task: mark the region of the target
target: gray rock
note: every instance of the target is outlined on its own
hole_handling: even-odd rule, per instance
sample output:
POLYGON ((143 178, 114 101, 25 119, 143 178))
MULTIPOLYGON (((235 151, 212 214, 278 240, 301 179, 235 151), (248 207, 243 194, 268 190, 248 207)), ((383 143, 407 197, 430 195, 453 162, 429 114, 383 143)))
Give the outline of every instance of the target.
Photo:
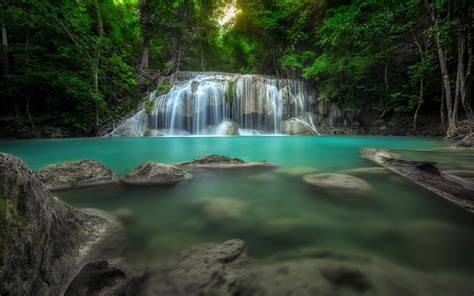
POLYGON ((300 119, 296 118, 291 118, 289 119, 284 121, 283 124, 283 129, 282 129, 284 134, 293 135, 308 135, 315 134, 315 132, 313 128, 307 123, 300 119))
POLYGON ((0 295, 62 295, 69 284, 82 267, 89 262, 112 254, 113 246, 123 245, 123 234, 120 225, 112 218, 104 214, 90 210, 79 211, 53 197, 35 175, 20 159, 8 154, 0 153, 0 295))
POLYGON ((110 168, 95 160, 82 160, 78 161, 66 162, 60 164, 50 165, 37 171, 37 175, 41 182, 45 184, 49 190, 61 190, 73 188, 78 188, 113 184, 118 182, 118 178, 114 174, 110 168))
POLYGON ((210 244, 198 246, 185 251, 176 259, 155 270, 145 284, 143 295, 235 295, 245 289, 245 284, 239 279, 240 269, 245 265, 247 256, 245 251, 246 247, 244 242, 239 240, 230 240, 220 244, 210 244))
POLYGON ((161 164, 154 162, 145 162, 134 169, 125 176, 122 181, 126 184, 131 185, 158 185, 175 184, 192 178, 192 174, 190 174, 183 170, 173 165, 161 164))
POLYGON ((295 256, 282 257, 277 261, 256 261, 248 259, 244 242, 237 240, 231 240, 220 244, 209 244, 196 247, 184 252, 177 258, 153 271, 143 287, 143 295, 277 295, 389 295, 468 295, 474 287, 472 280, 469 276, 445 273, 427 273, 413 270, 377 258, 364 255, 341 253, 323 250, 301 253, 295 256))
POLYGON ((266 161, 254 162, 248 162, 238 158, 232 158, 220 155, 207 155, 209 156, 200 157, 188 162, 184 162, 176 164, 178 166, 190 167, 203 168, 228 168, 249 167, 269 167, 274 166, 266 161))
POLYGON ((132 267, 122 261, 115 261, 110 262, 106 260, 102 260, 90 263, 85 266, 70 284, 64 295, 67 296, 81 296, 85 295, 104 296, 119 296, 136 295, 143 277, 146 275, 143 270, 132 267))
POLYGON ((359 178, 354 177, 349 175, 333 173, 323 173, 319 174, 315 174, 305 175, 303 178, 304 181, 321 189, 325 190, 329 192, 333 192, 344 198, 348 196, 353 196, 357 195, 362 196, 368 196, 372 191, 372 187, 365 181, 359 178))
POLYGON ((226 121, 222 123, 216 128, 216 134, 221 135, 239 135, 239 129, 237 123, 236 123, 232 121, 226 121))

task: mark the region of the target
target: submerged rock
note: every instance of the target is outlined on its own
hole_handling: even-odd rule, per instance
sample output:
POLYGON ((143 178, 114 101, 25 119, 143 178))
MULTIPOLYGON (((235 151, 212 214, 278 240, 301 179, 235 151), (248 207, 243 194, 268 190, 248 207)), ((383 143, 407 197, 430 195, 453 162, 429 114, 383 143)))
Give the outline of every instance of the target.
POLYGON ((320 174, 315 174, 305 175, 303 178, 304 181, 321 189, 328 191, 332 191, 338 194, 343 198, 347 195, 366 195, 372 193, 372 187, 365 181, 359 178, 354 177, 349 175, 333 173, 322 173, 320 174))
POLYGON ((233 158, 220 155, 209 155, 207 156, 200 157, 191 161, 175 164, 178 166, 190 167, 203 168, 227 168, 250 167, 259 167, 264 166, 262 167, 274 166, 266 161, 254 162, 248 162, 238 158, 233 158))
POLYGON ((134 169, 125 176, 122 181, 126 184, 131 185, 159 185, 174 184, 193 178, 192 174, 188 173, 185 171, 175 166, 166 164, 161 164, 154 162, 145 162, 134 169))
POLYGON ((120 225, 112 218, 105 214, 95 211, 79 211, 53 197, 30 169, 19 159, 11 155, 0 153, 0 295, 62 295, 71 281, 84 265, 91 261, 96 260, 115 249, 123 245, 123 234, 120 225))
POLYGON ((361 168, 349 169, 341 171, 341 173, 345 174, 356 175, 391 175, 390 171, 382 167, 363 167, 361 168))
POLYGON ((208 244, 195 247, 183 252, 173 261, 163 266, 156 269, 145 284, 144 291, 144 295, 231 295, 235 295, 244 288, 233 273, 233 266, 238 267, 246 261, 246 247, 244 242, 239 240, 230 240, 220 244, 208 244))
POLYGON ((60 164, 50 165, 37 171, 37 175, 41 182, 45 184, 49 190, 58 190, 106 185, 118 182, 118 178, 114 174, 110 168, 95 160, 82 160, 78 161, 66 162, 60 164))
POLYGON ((207 219, 217 222, 229 222, 241 220, 248 209, 248 204, 242 201, 232 198, 223 197, 219 198, 215 198, 209 199, 203 202, 202 206, 202 210, 207 219))
POLYGON ((277 295, 394 295, 468 295, 474 287, 471 277, 445 273, 427 273, 416 271, 373 257, 345 254, 322 250, 277 261, 254 261, 247 258, 245 243, 239 240, 230 240, 220 244, 208 244, 195 247, 181 253, 181 255, 153 271, 143 287, 143 295, 277 295))

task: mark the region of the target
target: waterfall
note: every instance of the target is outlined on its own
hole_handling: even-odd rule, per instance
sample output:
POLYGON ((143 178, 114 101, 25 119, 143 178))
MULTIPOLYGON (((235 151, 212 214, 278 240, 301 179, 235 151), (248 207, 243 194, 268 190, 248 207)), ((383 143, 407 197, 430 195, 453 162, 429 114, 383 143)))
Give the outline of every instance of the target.
POLYGON ((127 120, 108 135, 115 136, 144 136, 167 135, 182 135, 277 134, 285 133, 285 120, 293 119, 293 123, 302 121, 304 126, 314 127, 313 123, 307 123, 306 118, 308 113, 312 114, 314 95, 313 91, 302 81, 286 79, 278 79, 271 77, 259 75, 245 75, 229 73, 209 72, 177 72, 172 77, 173 85, 168 93, 159 96, 154 92, 150 94, 149 99, 153 104, 153 108, 147 112, 143 103, 143 109, 127 120))

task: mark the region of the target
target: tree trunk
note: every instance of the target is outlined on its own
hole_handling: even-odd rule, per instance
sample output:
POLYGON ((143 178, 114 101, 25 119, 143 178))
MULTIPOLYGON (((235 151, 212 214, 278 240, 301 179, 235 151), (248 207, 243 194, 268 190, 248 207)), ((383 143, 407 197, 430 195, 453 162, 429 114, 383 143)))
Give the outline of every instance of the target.
POLYGON ((445 120, 446 116, 445 111, 445 92, 444 87, 445 86, 441 85, 441 96, 440 113, 442 129, 445 130, 446 130, 446 124, 445 120))
POLYGON ((143 41, 141 58, 140 65, 140 69, 145 70, 147 70, 149 67, 149 40, 147 37, 143 37, 143 41))
POLYGON ((142 37, 143 39, 141 56, 140 61, 140 66, 139 64, 140 69, 145 70, 149 68, 149 52, 150 38, 150 34, 149 30, 150 22, 149 10, 147 4, 147 0, 139 0, 140 8, 140 18, 142 33, 142 37))
MULTIPOLYGON (((98 0, 95 0, 95 4, 97 21, 98 38, 96 44, 94 58, 94 69, 93 73, 94 89, 97 94, 99 94, 99 81, 98 77, 100 64, 100 57, 102 42, 104 35, 104 31, 102 18, 99 4, 98 0)), ((96 101, 95 108, 95 135, 98 135, 99 127, 99 102, 96 101)))
POLYGON ((472 51, 472 40, 470 28, 467 28, 466 36, 463 36, 463 46, 465 46, 467 50, 467 55, 468 59, 467 64, 465 76, 463 72, 463 77, 461 77, 460 88, 461 101, 465 110, 468 122, 469 130, 472 133, 474 117, 473 119, 473 113, 471 105, 470 91, 471 79, 471 72, 473 56, 472 51))
POLYGON ((413 128, 416 132, 417 124, 417 120, 420 109, 423 102, 423 97, 424 79, 422 76, 420 79, 420 83, 419 98, 416 110, 414 116, 414 123, 413 128))
POLYGON ((30 98, 28 93, 27 98, 26 105, 26 109, 29 120, 32 127, 33 128, 35 128, 34 122, 33 122, 29 107, 30 102, 30 98))
MULTIPOLYGON (((9 71, 9 64, 8 47, 8 43, 7 30, 4 24, 2 24, 2 42, 3 64, 3 77, 5 85, 5 96, 2 100, 2 103, 4 107, 5 112, 7 112, 8 108, 7 109, 8 104, 7 100, 9 97, 8 79, 7 78, 9 71)), ((13 99, 13 107, 14 105, 15 107, 16 103, 13 99)), ((17 111, 15 108, 15 112, 17 111)), ((18 115, 17 112, 16 115, 18 115)))

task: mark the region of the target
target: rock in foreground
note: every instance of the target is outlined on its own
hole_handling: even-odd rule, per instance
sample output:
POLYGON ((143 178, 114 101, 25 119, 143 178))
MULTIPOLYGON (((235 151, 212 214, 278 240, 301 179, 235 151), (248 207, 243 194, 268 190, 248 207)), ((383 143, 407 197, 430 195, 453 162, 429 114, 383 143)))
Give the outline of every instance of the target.
POLYGON ((210 244, 198 246, 185 251, 178 257, 153 271, 145 282, 141 295, 184 295, 188 296, 199 295, 276 295, 385 295, 389 296, 402 295, 468 295, 474 287, 471 279, 466 276, 439 273, 433 274, 416 271, 387 262, 376 258, 321 250, 310 251, 303 254, 294 253, 274 261, 267 260, 262 262, 252 260, 247 257, 245 243, 239 240, 230 240, 220 244, 210 244))
POLYGON ((228 168, 249 167, 263 167, 274 166, 266 161, 254 162, 248 162, 238 158, 233 158, 220 155, 207 155, 209 156, 200 157, 188 162, 177 163, 178 166, 190 167, 203 168, 228 168))
POLYGON ((0 295, 62 295, 74 277, 85 264, 102 256, 105 250, 111 251, 111 246, 122 245, 121 229, 117 222, 106 215, 91 211, 79 211, 53 197, 35 175, 20 159, 8 154, 0 153, 0 295))
POLYGON ((192 178, 192 174, 190 174, 183 170, 172 165, 161 164, 154 162, 145 162, 134 169, 124 177, 122 181, 127 184, 132 185, 158 185, 175 184, 192 178))
POLYGON ((37 171, 37 175, 41 182, 45 184, 49 190, 58 190, 96 186, 106 185, 114 183, 118 180, 110 168, 95 160, 82 160, 78 161, 66 162, 60 164, 50 165, 37 171))

